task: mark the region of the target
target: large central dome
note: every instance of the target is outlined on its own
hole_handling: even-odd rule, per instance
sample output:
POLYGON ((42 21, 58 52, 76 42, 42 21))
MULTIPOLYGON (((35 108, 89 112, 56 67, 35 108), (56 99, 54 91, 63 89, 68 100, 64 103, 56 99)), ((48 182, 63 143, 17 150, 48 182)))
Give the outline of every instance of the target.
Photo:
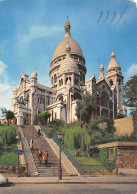
POLYGON ((71 49, 71 53, 69 54, 76 54, 82 57, 83 57, 83 54, 81 49, 79 45, 75 40, 70 37, 65 37, 58 45, 55 50, 53 55, 53 59, 51 60, 53 60, 59 56, 67 54, 66 53, 66 47, 68 43, 69 42, 71 49))
POLYGON ((65 36, 63 40, 59 43, 54 52, 53 56, 52 61, 60 56, 66 55, 66 47, 68 43, 69 43, 69 44, 71 48, 71 53, 69 54, 81 56, 83 58, 84 58, 83 53, 79 45, 75 40, 71 38, 70 33, 70 28, 71 28, 68 18, 67 19, 67 20, 65 24, 65 36))

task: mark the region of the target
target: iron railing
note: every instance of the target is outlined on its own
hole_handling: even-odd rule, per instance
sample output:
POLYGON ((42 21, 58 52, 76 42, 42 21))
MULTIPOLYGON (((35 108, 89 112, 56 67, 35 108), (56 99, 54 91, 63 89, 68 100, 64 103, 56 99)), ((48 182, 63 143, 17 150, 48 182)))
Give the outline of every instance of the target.
MULTIPOLYGON (((61 144, 61 148, 63 152, 67 157, 70 161, 75 167, 81 175, 86 174, 95 173, 99 173, 104 175, 104 165, 83 165, 79 163, 78 162, 68 150, 63 144, 61 144)), ((58 138, 53 134, 52 135, 39 123, 41 129, 44 133, 47 136, 45 137, 49 137, 52 138, 57 145, 60 146, 60 143, 58 138)))

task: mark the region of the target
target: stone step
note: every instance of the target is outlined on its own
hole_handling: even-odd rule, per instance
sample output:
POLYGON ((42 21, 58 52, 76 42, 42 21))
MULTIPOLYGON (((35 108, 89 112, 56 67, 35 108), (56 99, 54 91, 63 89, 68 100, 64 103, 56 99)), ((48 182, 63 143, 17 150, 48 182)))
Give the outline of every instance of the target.
MULTIPOLYGON (((34 146, 35 150, 32 151, 32 153, 36 167, 38 171, 39 176, 42 177, 46 176, 47 177, 54 176, 58 176, 59 163, 59 159, 58 158, 55 154, 51 147, 44 137, 38 137, 38 136, 37 132, 35 128, 31 126, 24 126, 23 129, 24 136, 27 138, 28 143, 29 143, 31 138, 34 137, 34 146), (48 151, 49 155, 49 160, 50 166, 48 166, 46 167, 44 162, 43 160, 41 166, 38 165, 38 161, 37 154, 38 149, 42 149, 43 153, 46 149, 48 151)), ((69 175, 63 167, 62 165, 62 172, 63 176, 69 176, 69 175)))

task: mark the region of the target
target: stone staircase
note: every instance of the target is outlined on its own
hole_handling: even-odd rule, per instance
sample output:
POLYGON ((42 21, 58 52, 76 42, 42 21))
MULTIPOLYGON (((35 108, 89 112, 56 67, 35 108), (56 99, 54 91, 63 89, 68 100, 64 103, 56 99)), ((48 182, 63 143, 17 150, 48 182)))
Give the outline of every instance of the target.
MULTIPOLYGON (((38 176, 43 177, 51 177, 56 176, 57 178, 58 174, 59 164, 59 160, 55 153, 54 152, 49 144, 44 137, 38 137, 37 132, 37 130, 32 126, 23 126, 22 128, 24 135, 27 139, 28 143, 29 143, 31 138, 34 138, 34 151, 33 149, 32 153, 36 167, 38 172, 38 176), (36 155, 39 148, 40 149, 41 149, 44 154, 45 149, 46 150, 48 151, 49 158, 48 162, 48 166, 46 168, 44 161, 42 161, 41 165, 38 165, 38 160, 36 155)), ((69 174, 62 165, 62 176, 69 176, 69 174)))

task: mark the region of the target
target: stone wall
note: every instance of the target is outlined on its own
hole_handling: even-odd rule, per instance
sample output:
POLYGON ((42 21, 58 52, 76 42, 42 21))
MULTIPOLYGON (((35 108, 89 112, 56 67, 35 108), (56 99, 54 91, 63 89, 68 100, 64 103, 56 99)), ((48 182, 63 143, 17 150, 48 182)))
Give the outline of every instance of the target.
POLYGON ((114 120, 115 124, 114 125, 116 129, 116 130, 115 134, 122 135, 128 134, 129 135, 132 133, 134 128, 133 125, 132 117, 125 117, 127 118, 118 119, 114 120))
MULTIPOLYGON (((0 173, 13 174, 17 174, 17 166, 0 166, 0 173)), ((27 174, 27 170, 25 166, 19 166, 19 176, 26 176, 27 174)))
POLYGON ((122 148, 118 147, 117 150, 117 156, 116 163, 119 169, 120 168, 137 169, 137 147, 126 147, 122 148))
MULTIPOLYGON (((114 125, 116 129, 116 130, 115 134, 122 135, 128 134, 129 136, 133 131, 134 129, 133 124, 132 117, 125 117, 127 118, 115 119, 114 121, 114 125)), ((104 123, 100 123, 99 126, 104 132, 107 127, 107 122, 102 122, 104 123)))

